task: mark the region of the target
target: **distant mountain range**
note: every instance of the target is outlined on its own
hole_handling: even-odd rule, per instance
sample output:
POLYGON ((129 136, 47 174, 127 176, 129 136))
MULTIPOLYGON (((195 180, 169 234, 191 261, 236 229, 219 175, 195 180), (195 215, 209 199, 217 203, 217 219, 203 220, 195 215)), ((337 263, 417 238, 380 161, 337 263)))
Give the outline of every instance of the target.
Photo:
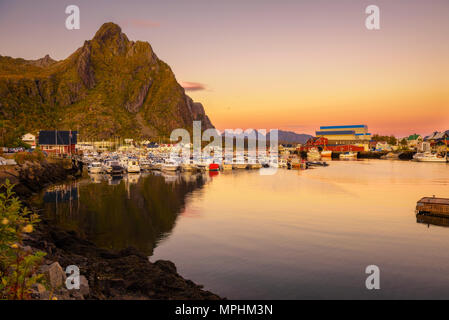
POLYGON ((206 114, 202 105, 194 102, 185 93, 169 66, 157 57, 149 43, 140 41, 130 41, 117 24, 105 23, 96 33, 93 39, 88 41, 65 60, 56 61, 47 56, 37 60, 14 59, 10 57, 0 56, 0 121, 8 121, 11 128, 21 126, 31 133, 41 129, 77 130, 86 138, 106 139, 117 136, 135 138, 169 136, 174 128, 184 128, 190 131, 194 120, 201 120, 203 129, 214 127, 206 114))
MULTIPOLYGON (((303 144, 309 139, 314 136, 312 136, 307 134, 300 134, 290 131, 288 131, 278 130, 278 140, 280 143, 293 144, 303 144)), ((243 137, 245 136, 243 133, 239 133, 241 134, 233 134, 234 137, 243 137)), ((266 136, 266 140, 269 141, 270 139, 270 132, 268 132, 266 136)), ((226 135, 223 131, 222 136, 226 135)), ((254 130, 254 135, 256 132, 256 130, 254 130)), ((246 137, 249 134, 247 133, 246 132, 246 137)))

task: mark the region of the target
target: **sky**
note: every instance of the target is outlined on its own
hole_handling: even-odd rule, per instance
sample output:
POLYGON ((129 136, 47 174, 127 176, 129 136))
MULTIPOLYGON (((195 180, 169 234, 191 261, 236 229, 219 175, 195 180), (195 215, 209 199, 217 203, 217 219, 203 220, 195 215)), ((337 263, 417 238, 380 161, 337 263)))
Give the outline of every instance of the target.
POLYGON ((220 130, 237 128, 269 129, 274 128, 312 134, 323 125, 341 125, 366 124, 372 133, 404 136, 415 132, 425 135, 437 130, 449 130, 449 0, 443 0, 306 0, 168 0, 127 0, 69 0, 0 0, 0 55, 36 59, 48 54, 55 59, 64 59, 94 35, 97 29, 105 22, 111 21, 119 24, 130 39, 149 41, 158 57, 170 65, 178 80, 194 100, 202 102, 214 125, 220 130), (380 30, 368 30, 365 26, 365 7, 376 4, 380 9, 380 30), (80 30, 67 30, 65 26, 67 5, 77 5, 80 9, 80 30))

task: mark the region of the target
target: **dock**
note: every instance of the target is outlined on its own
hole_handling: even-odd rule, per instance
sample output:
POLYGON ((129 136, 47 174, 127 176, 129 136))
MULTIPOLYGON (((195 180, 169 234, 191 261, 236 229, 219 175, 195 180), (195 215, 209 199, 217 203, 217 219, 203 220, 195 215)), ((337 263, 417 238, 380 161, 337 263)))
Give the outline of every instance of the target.
POLYGON ((449 199, 447 198, 424 197, 417 202, 416 213, 422 215, 429 215, 445 217, 449 217, 449 199))

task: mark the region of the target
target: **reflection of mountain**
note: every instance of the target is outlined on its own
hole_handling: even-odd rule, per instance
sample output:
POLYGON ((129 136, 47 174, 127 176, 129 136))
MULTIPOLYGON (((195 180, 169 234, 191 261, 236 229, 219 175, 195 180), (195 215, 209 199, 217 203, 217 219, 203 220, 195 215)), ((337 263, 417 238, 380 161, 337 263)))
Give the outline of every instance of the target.
POLYGON ((417 220, 417 224, 418 223, 426 224, 430 226, 431 225, 446 227, 449 227, 449 217, 441 217, 428 215, 418 214, 416 216, 417 220))
MULTIPOLYGON (((65 198, 66 201, 53 202, 54 195, 48 193, 44 194, 44 206, 46 215, 59 225, 67 229, 75 230, 94 242, 101 247, 118 250, 131 246, 151 255, 160 240, 170 234, 174 226, 178 214, 184 210, 186 195, 194 190, 203 186, 205 181, 201 175, 192 180, 179 179, 174 183, 166 183, 163 176, 149 175, 142 178, 135 183, 131 184, 126 183, 126 179, 122 180, 119 185, 110 186, 106 180, 101 183, 81 183, 78 187, 78 199, 65 198)), ((58 199, 62 199, 60 194, 58 199)))

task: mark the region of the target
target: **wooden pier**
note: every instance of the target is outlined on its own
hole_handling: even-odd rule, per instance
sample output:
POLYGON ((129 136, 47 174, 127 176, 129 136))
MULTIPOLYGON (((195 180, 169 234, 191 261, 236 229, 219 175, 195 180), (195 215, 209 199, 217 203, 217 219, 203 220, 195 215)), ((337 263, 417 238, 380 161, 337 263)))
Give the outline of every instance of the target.
POLYGON ((449 199, 445 198, 428 197, 424 197, 417 202, 416 211, 417 214, 426 215, 440 216, 445 217, 449 217, 449 199))

